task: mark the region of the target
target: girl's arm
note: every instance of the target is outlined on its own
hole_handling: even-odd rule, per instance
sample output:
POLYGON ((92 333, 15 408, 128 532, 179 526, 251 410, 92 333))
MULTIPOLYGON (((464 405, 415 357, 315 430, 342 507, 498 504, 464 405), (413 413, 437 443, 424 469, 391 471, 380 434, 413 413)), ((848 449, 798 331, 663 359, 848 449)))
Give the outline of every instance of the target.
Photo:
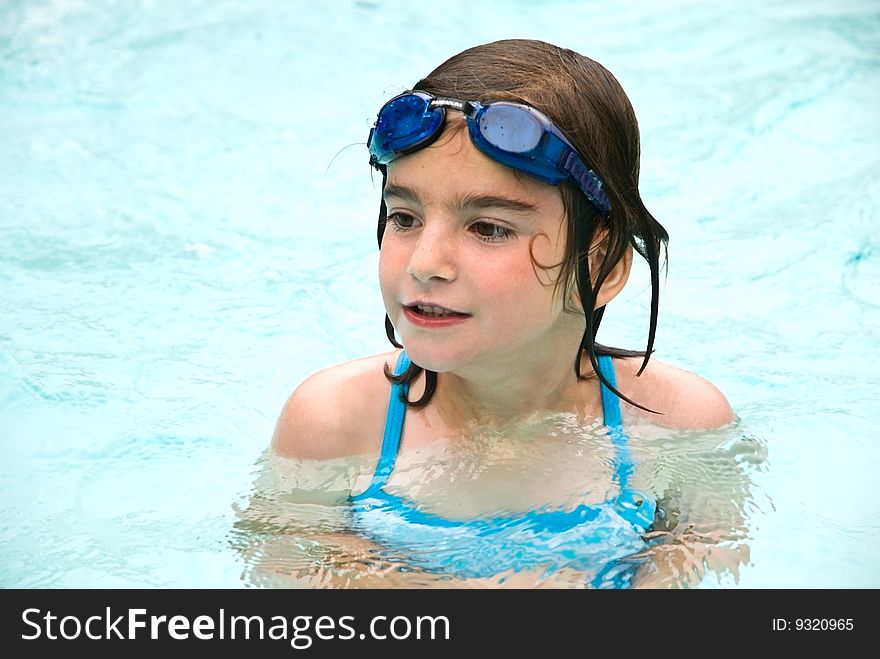
POLYGON ((691 444, 683 447, 680 454, 669 456, 675 475, 666 486, 664 495, 658 502, 658 508, 664 512, 664 518, 656 520, 647 538, 650 546, 643 554, 644 562, 636 573, 633 585, 640 588, 685 588, 699 585, 702 579, 711 572, 720 578, 731 578, 738 584, 740 577, 740 568, 750 563, 749 530, 746 509, 764 504, 761 493, 753 488, 750 475, 753 469, 763 469, 767 451, 763 443, 742 433, 741 429, 734 427, 722 432, 686 435, 677 439, 691 444))
POLYGON ((361 458, 321 461, 301 461, 286 459, 269 450, 262 460, 262 469, 246 506, 236 508, 238 518, 230 535, 230 543, 245 562, 244 578, 248 584, 261 587, 305 588, 484 588, 519 587, 560 587, 555 579, 537 583, 542 575, 511 574, 482 579, 462 579, 428 573, 403 561, 400 557, 392 556, 381 546, 351 531, 348 499, 352 490, 360 491, 372 475, 375 461, 361 458))
POLYGON ((320 461, 286 459, 270 451, 262 459, 262 468, 247 504, 237 509, 238 518, 230 535, 230 542, 245 562, 245 580, 254 586, 298 588, 363 588, 422 587, 419 571, 389 558, 377 544, 350 532, 349 493, 363 480, 363 474, 371 474, 374 460, 355 458, 320 461))

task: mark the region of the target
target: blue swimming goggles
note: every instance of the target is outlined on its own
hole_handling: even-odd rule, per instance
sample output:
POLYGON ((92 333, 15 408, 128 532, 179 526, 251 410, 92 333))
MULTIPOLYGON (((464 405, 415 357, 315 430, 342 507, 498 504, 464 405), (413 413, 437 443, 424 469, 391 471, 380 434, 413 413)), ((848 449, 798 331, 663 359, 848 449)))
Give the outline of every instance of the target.
POLYGON ((478 102, 435 97, 424 92, 410 91, 392 98, 381 109, 367 140, 371 165, 378 168, 401 156, 427 146, 438 137, 444 124, 446 107, 459 111, 465 115, 473 144, 497 162, 524 172, 553 185, 557 185, 570 177, 596 208, 606 214, 610 213, 610 203, 600 178, 586 166, 573 146, 543 113, 528 106, 504 101, 482 104, 478 102))

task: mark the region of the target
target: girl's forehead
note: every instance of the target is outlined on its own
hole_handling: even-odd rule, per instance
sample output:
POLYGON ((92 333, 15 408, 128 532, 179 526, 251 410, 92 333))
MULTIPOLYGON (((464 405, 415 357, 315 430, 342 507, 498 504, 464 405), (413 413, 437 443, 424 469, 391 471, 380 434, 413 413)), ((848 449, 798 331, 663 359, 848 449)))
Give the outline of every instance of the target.
POLYGON ((462 198, 484 196, 497 196, 519 201, 525 206, 532 206, 536 212, 561 211, 562 201, 559 188, 548 184, 493 160, 473 146, 463 118, 460 122, 448 122, 443 132, 434 143, 410 154, 398 158, 388 164, 385 198, 400 195, 401 190, 422 203, 446 201, 450 198, 462 198))

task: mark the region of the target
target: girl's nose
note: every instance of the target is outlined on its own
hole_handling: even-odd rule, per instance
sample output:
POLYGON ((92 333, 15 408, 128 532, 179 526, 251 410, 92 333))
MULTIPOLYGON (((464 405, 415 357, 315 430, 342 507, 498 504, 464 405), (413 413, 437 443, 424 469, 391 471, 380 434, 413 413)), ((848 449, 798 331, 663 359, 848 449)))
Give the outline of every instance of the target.
POLYGON ((450 231, 438 222, 428 222, 419 235, 409 260, 408 273, 422 283, 427 283, 433 280, 451 281, 455 279, 457 270, 456 266, 454 237, 450 231))

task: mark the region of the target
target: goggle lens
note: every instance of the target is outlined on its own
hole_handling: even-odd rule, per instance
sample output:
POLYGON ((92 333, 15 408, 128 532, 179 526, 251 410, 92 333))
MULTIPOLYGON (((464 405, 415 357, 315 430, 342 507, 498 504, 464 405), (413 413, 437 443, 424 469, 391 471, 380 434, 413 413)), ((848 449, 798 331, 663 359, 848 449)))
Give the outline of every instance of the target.
POLYGON ((498 148, 511 153, 523 153, 531 151, 537 147, 543 135, 543 129, 540 123, 525 108, 506 105, 492 105, 485 108, 479 121, 480 129, 483 136, 489 143, 498 148))
POLYGON ((429 100, 413 93, 393 99, 386 104, 379 114, 374 133, 371 137, 370 150, 380 164, 385 164, 397 154, 417 149, 425 140, 434 136, 443 121, 443 109, 429 107, 429 100))

